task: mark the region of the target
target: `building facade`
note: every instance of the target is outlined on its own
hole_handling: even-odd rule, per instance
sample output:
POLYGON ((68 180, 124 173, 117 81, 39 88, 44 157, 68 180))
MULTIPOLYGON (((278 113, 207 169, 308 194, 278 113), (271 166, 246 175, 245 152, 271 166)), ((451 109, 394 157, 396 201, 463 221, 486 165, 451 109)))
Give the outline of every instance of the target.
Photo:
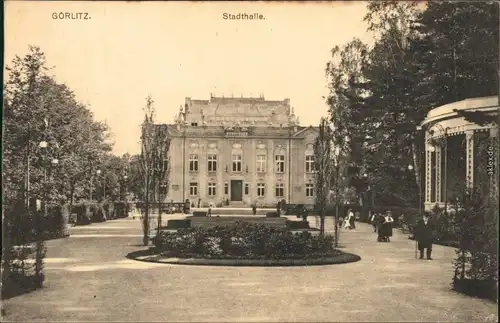
POLYGON ((180 110, 174 124, 167 125, 171 141, 169 153, 170 163, 169 189, 166 200, 182 201, 189 200, 196 203, 200 200, 202 205, 213 203, 214 205, 225 204, 227 200, 231 206, 240 207, 249 206, 254 203, 261 207, 268 206, 275 206, 278 200, 284 200, 288 203, 314 205, 315 195, 314 151, 313 146, 319 130, 315 127, 304 127, 300 126, 288 99, 280 101, 268 101, 264 97, 252 98, 235 98, 215 97, 211 95, 210 100, 193 100, 187 97, 184 106, 180 110))
POLYGON ((420 126, 425 132, 425 181, 424 204, 425 210, 431 210, 436 205, 449 208, 454 201, 463 194, 465 189, 475 187, 494 195, 498 194, 497 172, 495 168, 497 152, 496 145, 499 127, 495 124, 478 124, 468 121, 460 115, 461 111, 469 113, 479 112, 491 115, 499 115, 499 101, 497 96, 473 98, 451 103, 432 109, 420 126))

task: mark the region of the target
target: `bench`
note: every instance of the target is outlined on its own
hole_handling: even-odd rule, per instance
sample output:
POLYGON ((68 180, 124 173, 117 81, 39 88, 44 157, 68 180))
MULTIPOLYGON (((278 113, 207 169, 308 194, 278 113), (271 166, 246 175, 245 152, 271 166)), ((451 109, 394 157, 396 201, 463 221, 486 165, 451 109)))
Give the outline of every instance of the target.
POLYGON ((286 221, 287 219, 283 217, 225 217, 227 216, 221 217, 213 216, 211 217, 187 217, 191 222, 191 227, 206 227, 223 226, 234 225, 238 222, 245 222, 255 224, 260 224, 271 227, 280 228, 286 228, 287 223, 286 221))

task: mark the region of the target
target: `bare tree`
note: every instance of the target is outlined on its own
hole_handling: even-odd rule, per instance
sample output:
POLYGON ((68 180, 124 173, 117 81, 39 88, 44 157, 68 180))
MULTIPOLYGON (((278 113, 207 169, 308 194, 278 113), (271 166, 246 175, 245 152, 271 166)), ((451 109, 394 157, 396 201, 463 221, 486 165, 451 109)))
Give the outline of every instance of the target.
POLYGON ((334 171, 332 156, 332 131, 329 124, 325 118, 322 118, 319 126, 319 133, 314 145, 316 178, 316 203, 320 213, 320 234, 323 235, 325 230, 325 214, 327 203, 329 198, 333 169, 334 171))
POLYGON ((154 101, 150 95, 146 99, 146 105, 144 109, 145 117, 141 129, 141 145, 140 166, 140 171, 144 181, 143 192, 144 213, 143 222, 143 243, 146 247, 149 243, 150 220, 151 202, 155 200, 155 191, 168 176, 168 153, 170 145, 170 141, 167 128, 163 125, 155 125, 154 121, 155 117, 155 110, 153 106, 154 101))
POLYGON ((155 142, 157 142, 154 163, 155 167, 154 182, 155 182, 154 186, 157 190, 158 206, 158 229, 162 228, 161 227, 162 203, 168 193, 170 168, 170 159, 168 155, 171 140, 168 135, 168 128, 164 125, 157 125, 155 133, 155 142))

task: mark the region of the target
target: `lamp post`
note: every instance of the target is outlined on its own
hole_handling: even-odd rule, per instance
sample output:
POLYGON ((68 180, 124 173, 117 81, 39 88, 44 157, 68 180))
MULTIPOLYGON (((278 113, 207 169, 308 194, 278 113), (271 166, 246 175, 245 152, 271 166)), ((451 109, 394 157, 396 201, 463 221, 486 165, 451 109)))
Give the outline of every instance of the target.
MULTIPOLYGON (((419 181, 417 187, 418 185, 418 210, 420 216, 422 213, 422 206, 421 189, 422 191, 421 184, 421 178, 419 178, 418 181, 419 181)), ((414 168, 410 163, 407 168, 411 172, 414 168)))
POLYGON ((365 203, 364 202, 366 193, 365 189, 364 184, 366 184, 368 179, 368 175, 367 173, 363 173, 363 175, 362 175, 364 180, 363 183, 363 199, 361 199, 362 205, 363 209, 365 205, 365 203))
MULTIPOLYGON (((106 198, 105 186, 105 182, 103 179, 103 200, 107 199, 106 198)), ((97 176, 100 176, 102 172, 100 169, 97 169, 96 172, 97 176)), ((104 175, 103 178, 104 180, 104 175)))
POLYGON ((90 180, 90 192, 89 194, 90 202, 92 205, 93 199, 93 174, 92 167, 91 165, 90 180))
POLYGON ((123 193, 122 191, 121 184, 120 187, 120 201, 122 198, 122 192, 123 194, 123 196, 126 201, 128 199, 126 198, 127 192, 127 180, 128 176, 129 175, 125 174, 123 176, 124 187, 125 186, 124 192, 123 193))
POLYGON ((335 206, 336 210, 335 215, 335 247, 338 247, 339 233, 339 203, 340 199, 339 194, 339 190, 340 168, 339 163, 340 149, 335 149, 335 202, 335 206))
MULTIPOLYGON (((36 284, 39 288, 43 286, 42 259, 42 237, 43 233, 41 229, 41 222, 40 215, 36 213, 35 218, 35 228, 36 244, 35 267, 35 276, 36 284)), ((44 218, 47 218, 48 211, 47 207, 48 201, 48 192, 49 188, 47 174, 47 170, 48 166, 47 161, 47 151, 48 145, 47 141, 43 140, 39 143, 39 148, 41 148, 43 153, 42 154, 43 180, 43 195, 42 193, 43 202, 42 200, 44 218)), ((56 157, 50 162, 54 166, 58 165, 59 161, 56 157)))

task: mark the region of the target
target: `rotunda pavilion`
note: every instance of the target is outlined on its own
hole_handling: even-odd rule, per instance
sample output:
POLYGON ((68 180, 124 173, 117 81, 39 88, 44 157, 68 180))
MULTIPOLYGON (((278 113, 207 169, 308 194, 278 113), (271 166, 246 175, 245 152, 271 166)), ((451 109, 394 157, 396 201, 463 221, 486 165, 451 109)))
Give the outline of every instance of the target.
POLYGON ((463 115, 467 113, 478 112, 488 115, 498 115, 499 107, 499 101, 498 96, 492 96, 467 99, 437 107, 430 111, 420 126, 425 132, 425 164, 423 168, 425 173, 425 179, 424 210, 431 210, 436 205, 449 209, 451 203, 460 197, 467 188, 482 187, 491 193, 497 191, 497 180, 498 174, 495 168, 495 159, 497 155, 496 146, 498 130, 498 123, 479 124, 466 120, 463 115))

